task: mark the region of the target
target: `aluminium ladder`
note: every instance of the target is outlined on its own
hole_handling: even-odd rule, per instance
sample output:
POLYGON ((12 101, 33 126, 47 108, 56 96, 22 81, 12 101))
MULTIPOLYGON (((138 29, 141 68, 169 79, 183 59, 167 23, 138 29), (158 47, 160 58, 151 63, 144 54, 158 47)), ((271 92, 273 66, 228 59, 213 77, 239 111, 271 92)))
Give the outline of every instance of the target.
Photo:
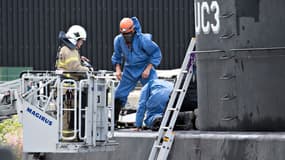
POLYGON ((176 82, 172 93, 167 107, 165 111, 163 119, 160 127, 158 132, 158 136, 156 137, 150 154, 148 160, 155 160, 153 159, 162 160, 166 160, 174 140, 174 135, 173 129, 179 112, 186 93, 191 80, 193 74, 194 54, 192 52, 194 48, 196 40, 195 38, 192 38, 186 53, 177 82, 176 82))

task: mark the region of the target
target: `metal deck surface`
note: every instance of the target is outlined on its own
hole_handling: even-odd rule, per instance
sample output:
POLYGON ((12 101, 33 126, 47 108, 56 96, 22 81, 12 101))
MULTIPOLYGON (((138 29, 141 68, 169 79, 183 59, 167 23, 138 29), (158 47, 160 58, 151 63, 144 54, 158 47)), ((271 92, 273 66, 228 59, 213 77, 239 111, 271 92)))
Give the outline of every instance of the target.
MULTIPOLYGON (((279 160, 285 160, 285 132, 215 132, 193 131, 177 131, 175 140, 168 159, 171 160, 272 160, 270 159, 279 160)), ((50 153, 46 154, 46 159, 49 160, 120 160, 147 160, 155 137, 157 132, 146 131, 138 132, 127 130, 121 130, 116 132, 115 133, 115 138, 119 145, 115 151, 82 153, 50 153)))

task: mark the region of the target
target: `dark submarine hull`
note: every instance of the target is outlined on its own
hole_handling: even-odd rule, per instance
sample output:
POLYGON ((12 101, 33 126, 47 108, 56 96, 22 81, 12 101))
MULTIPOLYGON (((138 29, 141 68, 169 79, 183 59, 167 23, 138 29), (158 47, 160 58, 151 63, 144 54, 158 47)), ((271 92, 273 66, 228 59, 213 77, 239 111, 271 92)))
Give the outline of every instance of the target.
POLYGON ((205 18, 200 18, 201 28, 196 22, 197 50, 197 67, 198 97, 199 115, 198 122, 200 130, 211 131, 285 131, 285 100, 284 96, 285 86, 284 84, 285 80, 285 33, 283 30, 285 27, 285 20, 280 17, 285 14, 285 1, 279 0, 274 1, 262 0, 249 0, 206 1, 196 0, 195 5, 196 21, 199 25, 199 16, 205 18))

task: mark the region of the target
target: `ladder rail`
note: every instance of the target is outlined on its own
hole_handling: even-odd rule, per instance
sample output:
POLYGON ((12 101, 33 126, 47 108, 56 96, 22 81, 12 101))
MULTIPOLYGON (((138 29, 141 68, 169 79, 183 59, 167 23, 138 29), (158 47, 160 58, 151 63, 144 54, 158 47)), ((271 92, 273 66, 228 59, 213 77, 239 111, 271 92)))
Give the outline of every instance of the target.
MULTIPOLYGON (((179 89, 177 88, 180 88, 181 82, 183 78, 184 74, 182 73, 183 71, 182 69, 181 72, 179 75, 177 82, 176 82, 174 87, 173 92, 172 92, 170 97, 171 97, 167 106, 166 111, 164 114, 164 117, 169 117, 171 113, 167 111, 167 109, 171 108, 175 108, 171 106, 175 103, 176 98, 177 100, 178 92, 175 91, 179 89)), ((167 124, 168 118, 166 119, 167 118, 163 118, 161 125, 161 126, 165 126, 167 124)), ((188 61, 187 58, 189 54, 187 54, 182 66, 186 66, 188 62, 186 61, 188 61)), ((164 131, 160 129, 159 132, 163 133, 162 132, 164 131)))
MULTIPOLYGON (((173 110, 173 113, 167 110, 167 109, 171 108, 175 108, 174 107, 172 107, 173 104, 177 98, 178 93, 176 91, 172 92, 171 98, 166 109, 165 116, 162 121, 159 131, 157 139, 154 143, 154 147, 155 146, 158 146, 162 138, 166 135, 174 134, 172 132, 174 126, 179 113, 180 108, 182 104, 187 90, 182 91, 184 92, 179 93, 180 94, 176 103, 175 107, 176 108, 177 109, 173 110), (172 114, 171 120, 170 121, 168 125, 168 127, 163 127, 166 126, 167 126, 168 121, 171 114, 172 114), (169 128, 168 129, 164 129, 167 128, 169 128), (166 130, 166 132, 164 131, 166 130)), ((193 74, 193 73, 189 74, 188 74, 185 80, 186 81, 190 81, 193 74)), ((168 154, 163 153, 165 152, 160 152, 158 155, 158 157, 163 157, 168 154)), ((149 160, 154 159, 154 158, 156 154, 152 153, 150 156, 149 160)), ((188 88, 189 84, 190 83, 184 83, 183 88, 188 88)), ((156 152, 160 149, 157 147, 155 147, 153 152, 156 152)), ((180 87, 177 84, 175 88, 180 87)), ((192 67, 190 70, 191 73, 192 69, 192 67)), ((182 76, 182 78, 180 80, 184 78, 182 76)), ((181 81, 180 82, 181 84, 181 81)), ((174 136, 173 137, 174 139, 174 136)), ((163 142, 164 144, 164 141, 163 142)), ((172 146, 172 143, 171 144, 172 146)), ((170 149, 170 146, 169 147, 170 149)), ((168 150, 169 152, 169 149, 168 150)))
MULTIPOLYGON (((173 143, 175 134, 174 135, 173 129, 177 118, 179 113, 179 111, 183 102, 186 92, 187 91, 183 91, 185 92, 179 93, 183 95, 180 95, 177 102, 176 103, 176 107, 180 108, 173 113, 172 114, 171 119, 168 126, 169 126, 169 128, 165 133, 163 139, 166 137, 168 138, 168 140, 163 140, 162 145, 162 149, 159 153, 158 155, 158 159, 165 160, 167 157, 169 153, 173 143)), ((191 84, 187 82, 190 82, 191 78, 193 73, 189 73, 191 74, 188 74, 185 81, 187 83, 184 83, 183 88, 188 88, 189 84, 191 84)))
MULTIPOLYGON (((184 90, 184 91, 179 94, 181 94, 178 98, 177 102, 176 103, 176 107, 174 108, 180 108, 175 111, 177 112, 174 112, 169 125, 170 126, 173 128, 175 124, 175 122, 177 118, 178 114, 184 99, 187 90, 184 90)), ((189 73, 191 74, 188 74, 185 80, 186 82, 190 82, 190 81, 192 77, 193 73, 189 73)), ((189 83, 184 83, 183 86, 183 88, 187 88, 189 87, 189 83)))
MULTIPOLYGON (((171 97, 168 104, 167 108, 172 108, 172 106, 175 102, 178 93, 176 92, 175 91, 176 89, 177 91, 179 87, 180 88, 181 83, 183 79, 185 72, 183 72, 188 70, 183 70, 184 68, 187 69, 187 67, 190 61, 191 56, 191 52, 193 51, 195 44, 195 38, 192 38, 192 39, 188 48, 184 59, 182 65, 180 73, 176 83, 175 82, 174 91, 173 93, 172 91, 171 97)), ((165 126, 167 122, 163 118, 162 124, 161 122, 161 126, 165 126)), ((164 116, 168 117, 171 114, 168 112, 166 112, 164 116)), ((189 71, 187 73, 190 71, 190 73, 193 67, 190 67, 189 71)), ((187 78, 189 76, 185 77, 187 78)), ((189 79, 187 79, 185 79, 187 80, 189 79)))
POLYGON ((87 79, 85 80, 81 80, 79 83, 79 97, 78 108, 79 112, 78 117, 78 121, 79 125, 78 123, 79 128, 78 126, 79 138, 81 140, 86 139, 86 130, 85 129, 87 125, 86 119, 87 115, 86 113, 87 109, 85 107, 87 106, 82 106, 82 93, 83 95, 85 85, 89 84, 87 79), (85 133, 83 136, 82 133, 82 127, 80 127, 84 124, 85 125, 84 132, 85 133), (82 119, 84 114, 85 118, 84 122, 82 119))
POLYGON ((168 135, 168 140, 164 140, 162 146, 162 151, 159 152, 157 157, 159 157, 156 159, 161 160, 166 160, 167 158, 173 143, 174 139, 175 133, 169 130, 168 130, 166 134, 168 135))
POLYGON ((169 151, 170 151, 175 135, 173 131, 174 126, 177 118, 186 93, 193 75, 193 63, 192 50, 193 52, 195 46, 196 40, 195 38, 192 38, 188 48, 186 52, 186 54, 182 64, 180 73, 178 78, 176 82, 164 115, 163 119, 160 126, 158 133, 158 135, 155 140, 150 153, 148 160, 152 160, 156 159, 163 160, 167 159, 169 151), (181 86, 183 79, 184 81, 181 89, 181 86), (175 107, 172 106, 175 104, 175 107), (169 120, 170 117, 170 122, 169 120), (167 125, 168 122, 168 127, 167 125))

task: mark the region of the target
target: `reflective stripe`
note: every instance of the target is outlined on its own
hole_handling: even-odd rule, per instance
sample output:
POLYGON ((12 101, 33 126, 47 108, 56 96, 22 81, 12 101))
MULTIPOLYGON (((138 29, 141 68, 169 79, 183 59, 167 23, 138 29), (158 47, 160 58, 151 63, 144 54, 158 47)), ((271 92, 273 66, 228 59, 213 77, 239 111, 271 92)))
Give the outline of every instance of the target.
POLYGON ((62 133, 67 134, 74 133, 74 130, 62 130, 62 133))
POLYGON ((75 61, 79 61, 79 58, 77 56, 74 56, 70 57, 64 61, 63 61, 59 59, 58 60, 57 64, 57 68, 60 68, 67 69, 67 66, 70 62, 75 61))
POLYGON ((64 83, 63 86, 66 87, 75 87, 75 84, 64 83))
POLYGON ((79 61, 79 58, 76 56, 72 56, 74 57, 71 57, 67 59, 66 59, 64 63, 67 64, 73 61, 79 61))
POLYGON ((63 74, 68 78, 72 77, 71 76, 69 73, 67 74, 63 74))

